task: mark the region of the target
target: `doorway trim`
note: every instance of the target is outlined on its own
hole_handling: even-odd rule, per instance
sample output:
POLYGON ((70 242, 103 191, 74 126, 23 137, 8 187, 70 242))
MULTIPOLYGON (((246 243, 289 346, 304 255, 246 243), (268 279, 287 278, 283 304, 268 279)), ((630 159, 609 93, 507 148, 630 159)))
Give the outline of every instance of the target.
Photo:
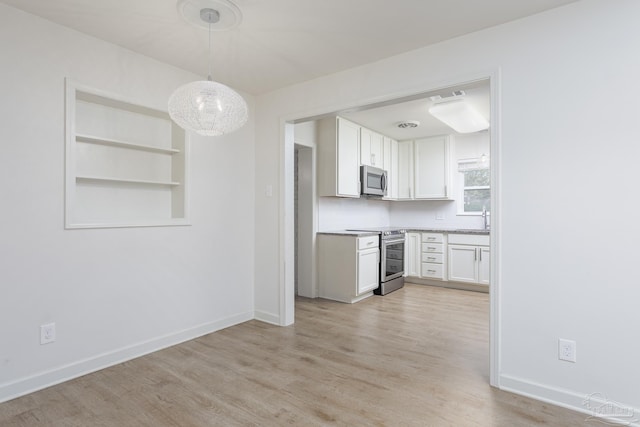
POLYGON ((390 93, 350 103, 327 106, 313 110, 294 113, 280 118, 280 198, 279 203, 280 211, 279 250, 280 262, 279 303, 280 325, 285 326, 294 323, 295 300, 294 253, 294 207, 293 192, 294 124, 337 114, 343 111, 385 103, 400 102, 437 90, 480 80, 489 80, 490 90, 490 144, 492 164, 491 169, 491 220, 490 247, 491 259, 490 272, 491 276, 490 303, 490 384, 495 387, 500 387, 500 378, 501 298, 501 252, 500 248, 501 220, 501 115, 500 102, 501 88, 500 67, 492 70, 475 72, 438 82, 428 82, 418 87, 400 92, 390 93))

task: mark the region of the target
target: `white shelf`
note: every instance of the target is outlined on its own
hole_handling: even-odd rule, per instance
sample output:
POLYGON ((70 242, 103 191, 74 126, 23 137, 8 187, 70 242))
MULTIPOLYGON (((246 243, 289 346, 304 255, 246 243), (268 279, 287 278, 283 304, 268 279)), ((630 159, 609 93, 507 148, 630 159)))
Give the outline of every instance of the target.
POLYGON ((166 111, 127 100, 119 96, 84 86, 66 79, 66 147, 65 228, 97 228, 188 225, 188 169, 189 147, 187 133, 173 122, 166 111))
POLYGON ((180 185, 180 182, 162 181, 142 180, 130 179, 116 178, 110 177, 88 176, 82 176, 78 175, 75 180, 96 181, 102 181, 118 183, 129 183, 151 185, 174 186, 180 185))
POLYGON ((180 152, 180 150, 169 148, 156 147, 148 145, 139 144, 110 139, 102 138, 96 136, 76 134, 76 141, 80 142, 96 144, 140 150, 166 154, 175 154, 180 152))

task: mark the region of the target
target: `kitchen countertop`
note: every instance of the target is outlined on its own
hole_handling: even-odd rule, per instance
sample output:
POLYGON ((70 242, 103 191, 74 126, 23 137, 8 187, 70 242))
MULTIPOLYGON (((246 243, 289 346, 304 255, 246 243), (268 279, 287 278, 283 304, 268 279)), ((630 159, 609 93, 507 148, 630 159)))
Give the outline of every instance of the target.
POLYGON ((331 235, 338 235, 351 236, 362 237, 379 235, 381 233, 369 231, 344 230, 336 230, 334 231, 325 231, 319 232, 316 234, 331 235))
MULTIPOLYGON (((461 234, 472 234, 489 235, 491 230, 475 229, 440 228, 430 227, 396 227, 399 228, 403 228, 407 230, 407 232, 441 232, 461 234)), ((333 231, 326 231, 318 232, 318 234, 333 235, 340 235, 362 237, 371 236, 379 234, 378 232, 368 231, 346 230, 337 230, 333 231)))
POLYGON ((464 229, 452 228, 416 227, 404 227, 409 232, 441 232, 461 234, 474 234, 489 235, 491 230, 477 229, 464 229))

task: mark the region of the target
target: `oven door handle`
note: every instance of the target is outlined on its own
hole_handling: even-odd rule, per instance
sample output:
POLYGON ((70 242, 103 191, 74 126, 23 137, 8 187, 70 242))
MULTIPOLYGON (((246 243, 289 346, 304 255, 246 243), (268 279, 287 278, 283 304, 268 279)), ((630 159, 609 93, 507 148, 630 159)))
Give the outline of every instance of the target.
POLYGON ((382 243, 387 245, 391 244, 404 243, 405 241, 404 237, 399 239, 395 239, 383 240, 382 243))

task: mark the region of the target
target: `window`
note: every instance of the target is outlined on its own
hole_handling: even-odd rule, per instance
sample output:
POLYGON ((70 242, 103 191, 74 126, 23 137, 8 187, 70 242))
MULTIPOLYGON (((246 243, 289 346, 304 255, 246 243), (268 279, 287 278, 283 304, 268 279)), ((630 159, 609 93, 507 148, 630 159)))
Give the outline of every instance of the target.
POLYGON ((460 200, 462 203, 459 207, 459 213, 468 214, 481 213, 484 207, 488 212, 490 209, 490 174, 489 161, 483 155, 483 159, 466 159, 458 161, 458 170, 460 174, 460 200))

